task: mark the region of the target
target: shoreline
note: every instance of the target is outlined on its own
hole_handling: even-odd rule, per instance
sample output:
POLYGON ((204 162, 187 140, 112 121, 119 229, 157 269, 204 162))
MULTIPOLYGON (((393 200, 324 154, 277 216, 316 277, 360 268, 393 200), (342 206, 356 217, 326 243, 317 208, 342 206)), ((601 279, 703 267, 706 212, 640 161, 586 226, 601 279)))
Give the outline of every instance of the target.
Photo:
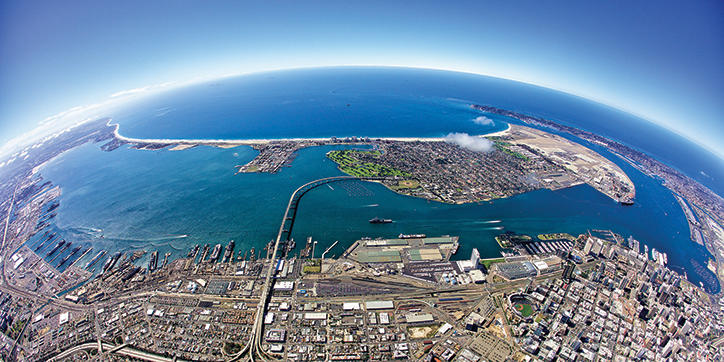
MULTIPOLYGON (((352 143, 367 142, 363 140, 367 138, 371 141, 423 142, 440 142, 445 141, 445 137, 355 137, 356 141, 345 141, 348 137, 315 137, 305 138, 251 139, 148 139, 129 137, 121 135, 119 131, 120 125, 109 120, 106 125, 114 128, 113 134, 116 139, 127 143, 138 144, 177 145, 205 145, 221 147, 232 147, 244 145, 257 145, 281 142, 325 142, 334 143, 334 138, 338 141, 342 140, 345 143, 352 143)), ((511 125, 508 122, 506 129, 485 134, 475 135, 473 137, 492 137, 505 135, 510 131, 511 125)))

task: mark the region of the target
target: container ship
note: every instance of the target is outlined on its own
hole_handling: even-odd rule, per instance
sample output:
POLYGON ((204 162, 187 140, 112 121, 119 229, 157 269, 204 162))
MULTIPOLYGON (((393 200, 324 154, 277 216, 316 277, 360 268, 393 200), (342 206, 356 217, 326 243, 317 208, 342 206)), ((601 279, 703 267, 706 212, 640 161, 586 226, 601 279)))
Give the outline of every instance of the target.
POLYGON ((369 220, 369 223, 374 224, 384 224, 391 223, 394 221, 391 219, 383 219, 376 217, 374 218, 369 220))

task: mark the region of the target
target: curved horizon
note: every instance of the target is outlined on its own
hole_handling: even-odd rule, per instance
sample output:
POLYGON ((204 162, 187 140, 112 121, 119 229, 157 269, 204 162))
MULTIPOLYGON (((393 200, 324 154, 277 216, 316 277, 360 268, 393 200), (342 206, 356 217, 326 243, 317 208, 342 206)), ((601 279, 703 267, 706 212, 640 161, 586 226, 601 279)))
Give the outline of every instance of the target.
POLYGON ((692 143, 718 158, 724 166, 724 149, 718 150, 706 144, 691 138, 648 117, 626 109, 605 102, 601 100, 562 89, 539 84, 535 82, 465 70, 415 66, 393 65, 386 65, 345 64, 341 65, 303 66, 260 70, 248 72, 236 73, 207 78, 192 78, 187 80, 171 82, 128 89, 115 92, 99 103, 88 105, 71 107, 64 111, 40 121, 38 126, 28 132, 16 136, 5 142, 0 148, 0 156, 4 156, 36 142, 54 132, 52 130, 42 133, 37 132, 60 121, 55 127, 55 131, 68 128, 72 124, 76 125, 108 116, 100 114, 93 116, 82 115, 85 112, 104 108, 123 107, 124 102, 137 101, 149 96, 178 90, 187 87, 247 76, 290 71, 356 68, 365 69, 403 69, 427 71, 456 73, 507 81, 560 93, 567 96, 577 98, 634 117, 670 132, 692 143), (20 144, 23 139, 28 142, 20 144), (86 118, 79 122, 78 118, 86 118))

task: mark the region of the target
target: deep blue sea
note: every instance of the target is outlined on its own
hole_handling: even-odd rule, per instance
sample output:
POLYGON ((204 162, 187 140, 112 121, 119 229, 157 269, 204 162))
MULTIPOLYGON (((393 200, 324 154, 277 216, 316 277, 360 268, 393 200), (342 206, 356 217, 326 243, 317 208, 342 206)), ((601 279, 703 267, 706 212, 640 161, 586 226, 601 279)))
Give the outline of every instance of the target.
MULTIPOLYGON (((481 125, 472 121, 481 114, 468 108, 470 103, 484 104, 541 116, 607 136, 643 150, 679 169, 722 194, 724 174, 722 160, 682 138, 648 122, 604 106, 562 93, 506 80, 450 72, 387 68, 333 68, 274 72, 232 78, 183 88, 147 98, 111 114, 125 136, 148 138, 266 138, 344 136, 441 136, 450 132, 485 133, 504 128, 509 119, 488 115, 493 124, 481 125)), ((192 244, 236 242, 237 250, 259 249, 275 236, 290 193, 298 186, 313 179, 342 174, 324 155, 332 146, 302 149, 292 165, 276 174, 235 174, 234 166, 250 161, 257 152, 249 147, 226 149, 199 147, 182 151, 145 151, 123 147, 112 152, 101 152, 99 145, 88 144, 61 154, 41 170, 42 176, 63 187, 55 227, 70 239, 112 251, 144 249, 173 253, 173 257, 184 256, 192 244)), ((460 236, 462 246, 457 256, 466 257, 474 246, 489 258, 500 254, 494 236, 506 230, 524 233, 561 232, 580 233, 590 229, 609 229, 669 253, 669 265, 697 284, 703 278, 692 268, 692 260, 704 265, 710 254, 690 240, 685 217, 669 190, 604 150, 593 147, 625 170, 637 187, 637 204, 624 208, 586 185, 557 191, 541 190, 493 202, 463 205, 446 205, 396 194, 378 184, 352 181, 336 183, 314 189, 302 198, 293 236, 301 245, 308 235, 320 241, 317 251, 340 240, 330 253, 336 255, 360 237, 388 237, 403 233, 447 234, 460 236), (376 216, 395 219, 393 224, 371 225, 366 220, 376 216)))

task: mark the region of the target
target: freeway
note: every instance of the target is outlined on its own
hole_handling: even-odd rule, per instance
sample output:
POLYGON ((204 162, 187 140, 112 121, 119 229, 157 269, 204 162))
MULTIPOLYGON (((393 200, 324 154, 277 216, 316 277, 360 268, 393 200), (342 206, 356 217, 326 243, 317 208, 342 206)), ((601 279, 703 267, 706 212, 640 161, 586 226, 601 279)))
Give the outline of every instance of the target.
MULTIPOLYGON (((180 360, 171 358, 139 350, 125 344, 119 345, 118 346, 108 343, 102 342, 102 346, 103 350, 107 350, 109 354, 116 354, 134 359, 155 362, 165 362, 182 361, 180 360)), ((94 349, 98 348, 98 342, 89 342, 72 347, 47 360, 50 362, 65 360, 67 358, 80 351, 94 349)))

